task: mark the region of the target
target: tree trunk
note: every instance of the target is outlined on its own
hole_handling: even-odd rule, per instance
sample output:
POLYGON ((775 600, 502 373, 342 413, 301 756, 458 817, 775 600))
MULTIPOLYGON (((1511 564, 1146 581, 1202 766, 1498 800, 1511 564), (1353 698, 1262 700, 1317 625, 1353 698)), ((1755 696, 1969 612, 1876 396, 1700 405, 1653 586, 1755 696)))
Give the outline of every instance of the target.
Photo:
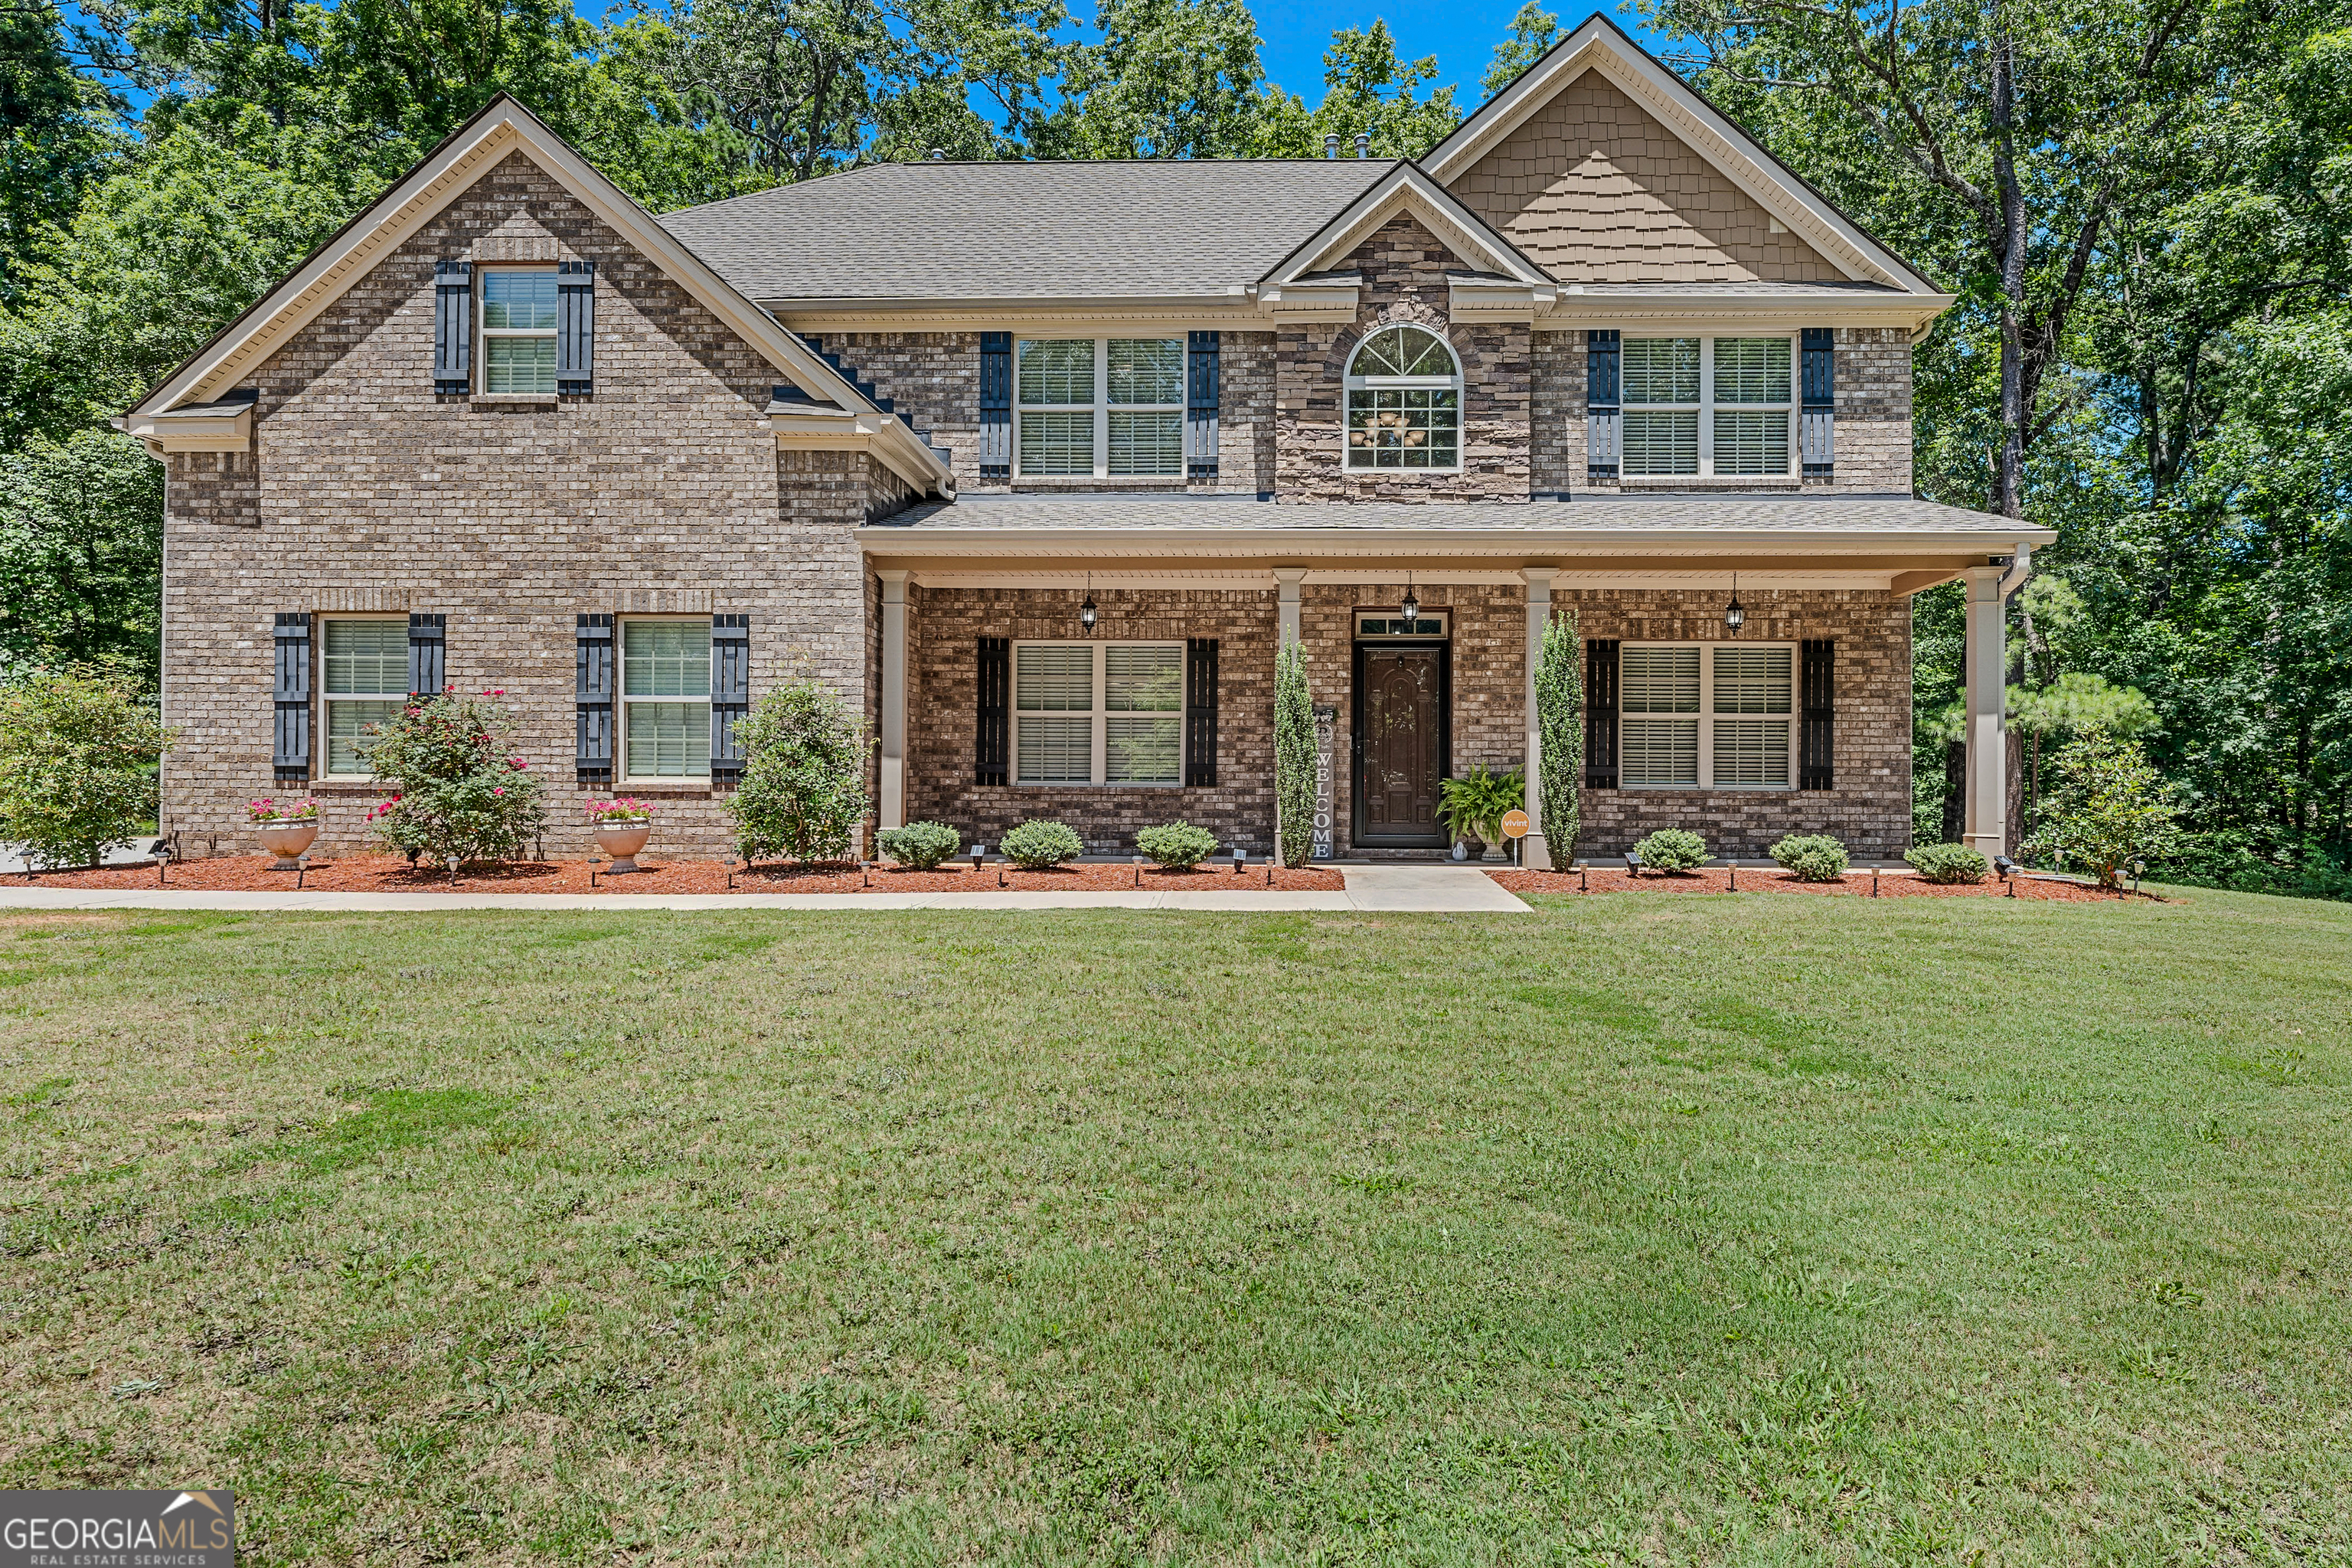
POLYGON ((1963 741, 1954 740, 1947 743, 1944 763, 1944 789, 1940 841, 1950 845, 1961 842, 1964 825, 1966 774, 1966 749, 1963 741))

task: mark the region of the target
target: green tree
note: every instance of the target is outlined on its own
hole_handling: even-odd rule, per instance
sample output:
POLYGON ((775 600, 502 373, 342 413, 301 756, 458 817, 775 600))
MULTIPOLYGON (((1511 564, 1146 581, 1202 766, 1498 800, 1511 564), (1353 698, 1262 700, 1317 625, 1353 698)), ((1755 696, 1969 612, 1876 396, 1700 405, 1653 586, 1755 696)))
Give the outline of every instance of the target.
POLYGON ((833 687, 814 679, 796 679, 772 689, 736 723, 735 736, 746 757, 741 780, 726 806, 737 824, 739 851, 746 860, 780 856, 803 861, 845 859, 867 809, 866 768, 870 751, 866 719, 850 709, 833 687))
POLYGON ((1535 685, 1538 734, 1540 830, 1556 864, 1565 864, 1575 853, 1580 832, 1580 803, 1584 754, 1584 725, 1581 642, 1574 609, 1558 610, 1546 625, 1539 647, 1535 685))
POLYGON ((28 252, 42 229, 68 221, 83 189, 123 147, 118 120, 121 105, 101 85, 79 72, 68 50, 64 20, 58 7, 42 0, 16 0, 0 10, 0 304, 13 299, 17 259, 28 252))
POLYGON ((1041 121, 1031 140, 1037 156, 1064 158, 1245 157, 1256 141, 1262 79, 1256 23, 1243 0, 1102 0, 1096 19, 1103 38, 1071 51, 1058 107, 1041 121))
POLYGON ((23 845, 28 858, 45 867, 89 865, 136 835, 155 814, 159 763, 174 741, 126 668, 100 660, 26 670, 0 690, 0 832, 23 845))
POLYGON ((2062 784, 2026 852, 2092 872, 2102 887, 2115 888, 2121 871, 2132 865, 2169 855, 2178 849, 2177 807, 2168 795, 2165 781, 2135 742, 2095 729, 2072 742, 2057 756, 2055 766, 2062 784))
POLYGON ((1418 158, 1442 141, 1462 120, 1451 84, 1416 96, 1423 84, 1433 82, 1439 69, 1434 55, 1407 62, 1399 58, 1385 22, 1377 18, 1369 29, 1338 28, 1324 57, 1326 97, 1311 113, 1299 98, 1270 86, 1261 98, 1255 156, 1311 157, 1323 153, 1326 135, 1339 136, 1344 156, 1353 156, 1355 135, 1369 132, 1372 156, 1418 158))
POLYGON ((1275 781, 1281 864, 1290 867, 1305 866, 1311 858, 1316 796, 1317 736, 1302 644, 1294 639, 1284 641, 1277 654, 1275 699, 1276 776, 1275 781))
POLYGON ((1496 47, 1481 85, 1486 96, 1491 99, 1550 50, 1563 36, 1555 13, 1545 11, 1533 0, 1528 0, 1515 16, 1508 34, 1496 47))

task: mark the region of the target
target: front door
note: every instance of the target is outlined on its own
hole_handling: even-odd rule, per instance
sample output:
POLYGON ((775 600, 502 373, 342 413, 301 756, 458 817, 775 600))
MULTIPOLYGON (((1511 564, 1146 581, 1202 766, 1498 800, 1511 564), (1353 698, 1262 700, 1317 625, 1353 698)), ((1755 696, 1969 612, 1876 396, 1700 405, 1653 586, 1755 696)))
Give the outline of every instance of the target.
POLYGON ((1358 644, 1355 661, 1354 761, 1355 793, 1353 835, 1354 844, 1366 847, 1444 847, 1450 841, 1437 815, 1439 782, 1448 767, 1448 650, 1444 644, 1358 644))

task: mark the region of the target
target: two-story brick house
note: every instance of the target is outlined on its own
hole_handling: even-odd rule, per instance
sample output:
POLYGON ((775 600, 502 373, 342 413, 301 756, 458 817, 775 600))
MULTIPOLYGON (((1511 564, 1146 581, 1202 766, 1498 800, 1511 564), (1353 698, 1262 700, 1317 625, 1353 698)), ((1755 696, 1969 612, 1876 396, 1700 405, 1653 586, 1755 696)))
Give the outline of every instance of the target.
MULTIPOLYGON (((2000 600, 2046 532, 1912 498, 1910 352, 1949 302, 1603 19, 1593 17, 1419 163, 1372 159, 882 164, 653 218, 509 99, 491 104, 120 421, 167 463, 163 702, 183 740, 164 769, 165 828, 236 843, 250 795, 306 785, 327 802, 325 841, 355 845, 376 791, 352 742, 412 689, 503 688, 534 759, 561 769, 553 847, 584 837, 565 803, 608 790, 666 797, 665 845, 723 852, 733 714, 788 672, 817 673, 873 717, 878 825, 938 817, 987 840, 1025 817, 1060 817, 1100 851, 1126 852, 1137 826, 1183 817, 1256 850, 1272 845, 1272 673, 1279 640, 1300 638, 1332 738, 1336 853, 1438 853, 1437 780, 1470 764, 1530 762, 1531 649, 1548 616, 1572 607, 1587 650, 1586 848, 1616 849, 1655 826, 1693 826, 1720 851, 1752 856, 1787 831, 1832 831, 1864 856, 1898 854, 1910 833, 1909 594, 1971 580, 1971 735, 1999 738, 2000 600)), ((1969 833, 1999 848, 2000 747, 1972 747, 1969 833)))

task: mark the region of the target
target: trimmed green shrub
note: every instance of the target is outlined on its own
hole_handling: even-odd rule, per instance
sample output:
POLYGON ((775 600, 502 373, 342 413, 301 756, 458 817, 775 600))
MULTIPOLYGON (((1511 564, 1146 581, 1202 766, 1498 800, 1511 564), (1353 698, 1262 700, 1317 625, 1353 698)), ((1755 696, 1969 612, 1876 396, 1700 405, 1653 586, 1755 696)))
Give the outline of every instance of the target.
POLYGON ((1695 832, 1680 829, 1664 829, 1655 831, 1635 844, 1634 848, 1644 868, 1668 872, 1682 872, 1696 868, 1707 858, 1707 850, 1704 839, 1695 832))
POLYGON ((1046 869, 1078 858, 1084 851, 1083 842, 1072 829, 1055 820, 1027 821, 1004 834, 1000 845, 1002 854, 1024 868, 1046 869))
POLYGON ((1311 858, 1314 812, 1316 800, 1317 735, 1302 646, 1295 640, 1285 642, 1277 652, 1275 697, 1276 788, 1279 836, 1278 849, 1284 866, 1305 866, 1311 858))
POLYGON ((368 817, 377 836, 397 852, 438 862, 521 858, 543 828, 541 779, 514 747, 515 721, 495 700, 505 693, 496 689, 467 697, 448 689, 433 697, 414 697, 388 723, 363 726, 353 748, 379 782, 392 786, 392 796, 369 810, 368 817))
POLYGON ((1138 831, 1136 842, 1139 851, 1157 864, 1167 868, 1192 868, 1215 851, 1218 843, 1213 833, 1181 821, 1138 831))
POLYGON ((172 747, 175 732, 163 728, 152 706, 139 696, 127 661, 32 670, 0 690, 0 832, 23 843, 27 861, 47 868, 96 864, 106 852, 135 837, 156 810, 159 758, 172 747))
POLYGON ((851 710, 832 686, 806 679, 790 681, 772 690, 735 723, 735 736, 745 754, 740 787, 727 798, 726 807, 736 822, 739 850, 748 860, 776 856, 804 861, 840 860, 849 857, 853 834, 866 812, 867 727, 864 716, 851 710))
POLYGON ((1540 647, 1536 681, 1536 699, 1540 742, 1539 766, 1539 829, 1554 865, 1564 866, 1573 858, 1580 831, 1585 722, 1582 680, 1582 648, 1574 608, 1560 608, 1546 625, 1540 647))
POLYGON ((1972 847, 1956 844, 1937 844, 1915 847, 1903 857, 1927 882, 1948 885, 1973 884, 1981 882, 1991 869, 1986 857, 1972 847))
POLYGON ((934 869, 961 848, 961 836, 956 829, 941 823, 925 821, 879 832, 877 842, 881 852, 898 863, 919 870, 934 869))
POLYGON ((1769 852, 1777 863, 1795 875, 1799 880, 1811 882, 1832 882, 1841 880, 1850 862, 1845 847, 1834 837, 1823 835, 1803 836, 1790 835, 1775 844, 1769 852))
POLYGON ((2179 843, 2179 809, 2168 795, 2165 781, 2137 742, 2095 729, 2083 734, 2059 753, 2053 765, 2062 784, 2044 802, 2042 824, 2024 850, 2068 868, 2090 870, 2102 888, 2116 889, 2125 867, 2174 852, 2179 843))

